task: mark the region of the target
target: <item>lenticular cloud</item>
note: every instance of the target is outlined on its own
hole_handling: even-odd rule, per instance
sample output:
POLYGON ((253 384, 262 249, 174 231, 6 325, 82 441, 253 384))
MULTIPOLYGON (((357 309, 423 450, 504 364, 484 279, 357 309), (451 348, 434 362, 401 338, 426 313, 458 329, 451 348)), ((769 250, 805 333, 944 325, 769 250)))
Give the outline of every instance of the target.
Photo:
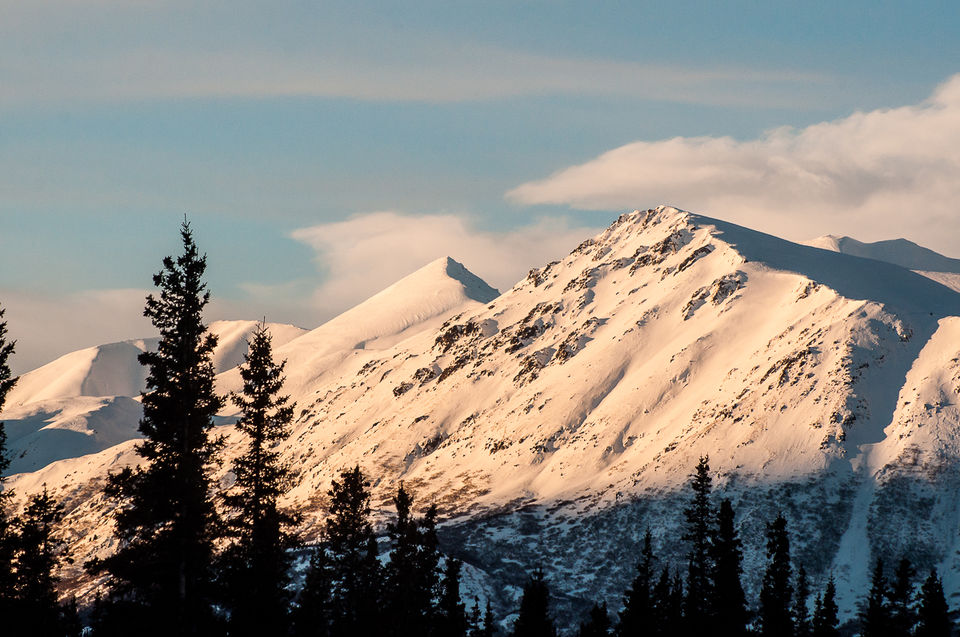
POLYGON ((960 73, 941 85, 930 98, 916 105, 865 112, 799 129, 786 127, 770 130, 757 139, 742 141, 727 137, 682 137, 652 142, 638 141, 607 152, 585 163, 567 168, 544 179, 523 184, 508 193, 508 198, 523 204, 563 204, 582 209, 621 209, 668 201, 799 240, 819 231, 843 232, 871 240, 901 234, 943 250, 960 252, 960 233, 951 227, 960 217, 960 73))

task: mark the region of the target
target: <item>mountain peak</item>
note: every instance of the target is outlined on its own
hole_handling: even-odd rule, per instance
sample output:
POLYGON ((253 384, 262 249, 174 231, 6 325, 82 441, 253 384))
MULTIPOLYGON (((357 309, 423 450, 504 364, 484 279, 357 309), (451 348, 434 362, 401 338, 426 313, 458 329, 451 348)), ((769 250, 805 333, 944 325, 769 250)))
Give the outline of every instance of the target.
MULTIPOLYGON (((314 381, 317 368, 325 367, 317 362, 329 356, 342 358, 357 350, 384 349, 425 330, 437 327, 449 316, 468 308, 488 303, 499 296, 499 292, 451 257, 444 256, 430 262, 318 327, 277 350, 278 357, 290 360, 288 386, 294 387, 314 381), (295 372, 297 368, 307 371, 302 377, 295 372)), ((236 374, 225 374, 221 378, 224 387, 231 388, 238 382, 236 374)))
POLYGON ((499 296, 499 292, 469 270, 461 263, 449 256, 445 256, 434 260, 386 289, 390 290, 395 287, 405 289, 416 286, 428 287, 433 284, 438 289, 450 286, 452 282, 460 283, 463 294, 468 298, 481 303, 487 303, 499 296))

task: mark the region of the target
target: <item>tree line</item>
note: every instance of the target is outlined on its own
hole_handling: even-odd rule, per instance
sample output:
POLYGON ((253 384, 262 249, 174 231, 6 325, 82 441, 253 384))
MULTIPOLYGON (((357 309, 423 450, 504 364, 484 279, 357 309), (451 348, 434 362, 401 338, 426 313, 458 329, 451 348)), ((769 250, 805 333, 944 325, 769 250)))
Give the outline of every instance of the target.
MULTIPOLYGON (((461 562, 440 552, 435 506, 415 516, 413 495, 401 484, 392 500, 397 513, 385 528, 389 548, 383 560, 372 522, 369 483, 358 466, 343 470, 328 490, 329 510, 318 542, 308 548, 296 531, 301 516, 280 504, 292 481, 291 469, 281 461, 278 445, 289 437, 295 407, 282 392, 285 362, 274 361, 270 334, 262 322, 253 333, 240 372, 242 390, 225 398, 215 393, 212 354, 218 341, 202 321, 210 295, 203 277, 207 265, 186 222, 181 226, 182 255, 166 258, 153 280, 158 292, 147 297, 144 313, 161 334, 157 348, 138 357, 148 369, 137 448, 140 464, 109 475, 105 493, 113 506, 114 552, 83 565, 100 586, 83 623, 74 600, 58 601, 58 568, 71 559, 54 530, 64 511, 45 489, 14 515, 10 489, 0 489, 0 621, 5 635, 78 636, 84 623, 93 637, 196 635, 327 637, 365 636, 485 637, 499 632, 488 602, 460 599, 461 562), (229 399, 240 410, 236 425, 244 440, 243 452, 230 463, 233 485, 221 489, 212 476, 223 464, 223 437, 215 434, 213 420, 229 399), (294 564, 301 554, 309 554, 308 564, 294 564)), ((579 627, 578 636, 739 635, 826 637, 840 634, 836 587, 832 576, 815 596, 803 567, 792 563, 787 521, 781 514, 766 526, 766 566, 757 603, 748 605, 743 586, 743 554, 730 499, 713 506, 708 458, 701 458, 692 475, 683 538, 688 548, 685 570, 658 565, 649 531, 644 537, 635 575, 616 614, 604 602, 595 604, 579 627)), ((890 578, 879 560, 858 619, 865 637, 951 635, 952 626, 939 575, 932 569, 918 590, 914 567, 903 558, 890 578)), ((527 580, 509 633, 517 637, 555 637, 547 575, 539 568, 527 580)), ((0 320, 0 409, 15 381, 7 364, 14 345, 0 320)), ((7 469, 4 428, 0 422, 0 471, 7 469)))
MULTIPOLYGON (((691 499, 684 511, 684 539, 688 548, 685 573, 665 566, 658 571, 649 531, 644 537, 635 576, 622 599, 622 607, 613 619, 605 603, 595 604, 577 633, 579 637, 619 636, 704 635, 783 637, 833 637, 856 634, 866 637, 945 637, 952 634, 953 625, 939 574, 932 568, 920 584, 917 571, 906 557, 900 560, 890 579, 881 559, 875 562, 870 589, 860 604, 856 619, 841 628, 835 579, 830 574, 822 590, 814 592, 804 566, 792 561, 787 519, 781 514, 765 526, 765 561, 759 594, 754 604, 748 604, 742 583, 744 577, 742 543, 736 530, 734 509, 730 500, 724 498, 716 508, 711 503, 712 481, 707 457, 700 458, 689 483, 691 499)), ((539 612, 541 632, 523 634, 557 635, 545 610, 539 612)), ((542 576, 533 576, 528 587, 545 589, 542 576)))

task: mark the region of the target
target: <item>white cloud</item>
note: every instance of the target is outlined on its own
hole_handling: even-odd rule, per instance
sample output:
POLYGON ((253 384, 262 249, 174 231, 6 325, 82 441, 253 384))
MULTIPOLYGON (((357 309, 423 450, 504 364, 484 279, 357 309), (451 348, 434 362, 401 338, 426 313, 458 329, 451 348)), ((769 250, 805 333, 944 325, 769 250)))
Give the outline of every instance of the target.
POLYGON ((856 113, 848 117, 799 129, 777 128, 754 140, 740 141, 727 137, 681 137, 653 142, 640 141, 613 149, 583 164, 567 168, 541 180, 522 184, 507 194, 508 199, 525 204, 564 204, 583 209, 629 209, 667 203, 800 240, 823 233, 848 234, 867 240, 904 236, 944 251, 960 253, 960 77, 956 75, 940 86, 928 100, 916 105, 856 113))
POLYGON ((317 250, 317 264, 328 274, 327 282, 317 289, 314 296, 317 306, 339 312, 365 299, 436 258, 449 256, 462 263, 475 274, 502 291, 509 288, 526 274, 530 267, 540 266, 565 254, 586 237, 598 232, 598 228, 570 227, 565 220, 544 218, 531 225, 502 232, 481 231, 474 229, 469 221, 455 215, 408 215, 395 212, 376 212, 358 216, 345 221, 317 225, 295 231, 292 236, 317 250))

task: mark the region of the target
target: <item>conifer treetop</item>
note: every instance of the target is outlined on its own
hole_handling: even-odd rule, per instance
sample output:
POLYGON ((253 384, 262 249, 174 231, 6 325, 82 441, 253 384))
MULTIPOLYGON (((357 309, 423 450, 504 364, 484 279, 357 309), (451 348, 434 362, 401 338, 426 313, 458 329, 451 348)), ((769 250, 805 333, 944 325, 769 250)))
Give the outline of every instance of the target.
MULTIPOLYGON (((3 319, 6 310, 0 306, 0 410, 2 410, 8 393, 18 381, 18 377, 14 377, 9 366, 9 357, 14 353, 16 341, 7 340, 7 323, 3 319)), ((6 433, 2 422, 0 422, 0 477, 4 474, 9 466, 10 460, 6 453, 6 433)), ((0 485, 2 485, 2 479, 0 479, 0 485)))
POLYGON ((211 462, 220 442, 208 439, 207 432, 212 426, 212 418, 223 406, 224 400, 215 393, 212 356, 218 337, 208 331, 201 314, 211 297, 203 278, 206 267, 206 256, 199 254, 189 223, 184 221, 180 229, 183 251, 176 259, 170 256, 164 257, 162 269, 153 276, 153 282, 160 290, 159 296, 148 294, 143 315, 161 332, 157 350, 142 352, 138 357, 139 362, 149 368, 145 390, 142 394, 143 414, 139 428, 145 439, 137 448, 140 455, 150 461, 165 458, 177 458, 181 449, 195 451, 204 464, 211 462))

